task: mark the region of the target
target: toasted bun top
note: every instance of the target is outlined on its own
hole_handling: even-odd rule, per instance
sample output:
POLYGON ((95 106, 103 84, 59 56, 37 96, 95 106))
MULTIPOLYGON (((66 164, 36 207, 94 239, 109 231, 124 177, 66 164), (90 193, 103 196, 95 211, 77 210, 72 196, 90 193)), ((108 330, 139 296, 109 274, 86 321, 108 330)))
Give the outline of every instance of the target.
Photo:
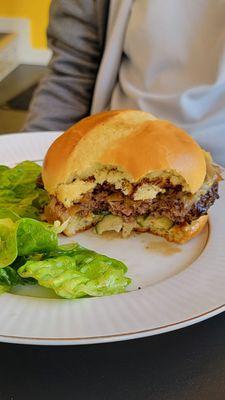
POLYGON ((202 186, 206 173, 206 164, 203 152, 199 145, 184 131, 168 121, 159 120, 150 114, 142 111, 132 110, 121 110, 104 112, 85 118, 74 125, 53 142, 45 157, 42 174, 45 188, 50 194, 55 194, 58 186, 62 184, 70 184, 75 178, 85 179, 94 175, 96 168, 113 167, 125 173, 132 182, 137 182, 153 171, 171 171, 181 176, 185 181, 190 191, 194 193, 202 186))

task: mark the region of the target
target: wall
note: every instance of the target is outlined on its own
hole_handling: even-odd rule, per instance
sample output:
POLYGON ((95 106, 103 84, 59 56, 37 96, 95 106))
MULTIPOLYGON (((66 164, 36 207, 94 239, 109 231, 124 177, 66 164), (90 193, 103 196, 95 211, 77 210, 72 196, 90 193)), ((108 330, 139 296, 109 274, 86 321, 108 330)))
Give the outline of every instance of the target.
POLYGON ((0 0, 0 17, 3 18, 5 17, 10 18, 27 18, 30 22, 31 31, 30 34, 30 38, 31 44, 33 48, 42 49, 46 49, 46 29, 48 21, 48 15, 49 7, 51 0, 0 0))

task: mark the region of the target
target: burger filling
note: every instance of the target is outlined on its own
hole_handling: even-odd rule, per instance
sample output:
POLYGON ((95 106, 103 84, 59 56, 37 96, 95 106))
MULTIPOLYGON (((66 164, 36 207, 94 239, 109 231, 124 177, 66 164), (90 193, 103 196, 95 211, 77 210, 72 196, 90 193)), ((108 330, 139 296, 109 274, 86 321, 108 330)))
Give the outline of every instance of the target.
MULTIPOLYGON (((212 173, 207 175, 204 183, 197 193, 193 194, 188 192, 179 184, 173 185, 169 179, 162 179, 158 178, 150 181, 146 178, 137 184, 132 184, 130 193, 126 194, 114 184, 105 181, 101 184, 95 185, 93 189, 82 195, 81 198, 69 207, 67 207, 54 196, 51 199, 50 203, 45 209, 45 219, 50 222, 57 220, 63 221, 69 220, 66 234, 71 235, 78 231, 84 230, 95 224, 97 232, 101 233, 108 230, 122 231, 123 236, 128 236, 132 230, 149 230, 153 231, 170 229, 175 224, 182 225, 189 224, 205 215, 218 197, 218 184, 219 176, 218 171, 215 166, 212 173), (151 193, 150 198, 146 198, 148 192, 147 188, 151 188, 151 193), (155 189, 155 197, 151 196, 155 189)), ((93 177, 89 177, 89 182, 93 182, 93 177)))

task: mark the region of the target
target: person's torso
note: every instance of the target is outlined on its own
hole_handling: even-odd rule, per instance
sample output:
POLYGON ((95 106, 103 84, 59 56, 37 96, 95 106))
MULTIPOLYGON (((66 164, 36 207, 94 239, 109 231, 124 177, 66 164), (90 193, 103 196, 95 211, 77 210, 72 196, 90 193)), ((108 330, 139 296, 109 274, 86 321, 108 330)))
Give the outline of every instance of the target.
MULTIPOLYGON (((114 109, 136 108, 151 112, 160 118, 169 119, 185 129, 198 139, 206 148, 208 142, 213 141, 212 132, 219 134, 221 127, 225 127, 225 0, 125 0, 127 7, 125 14, 125 3, 118 0, 111 0, 108 31, 106 43, 106 49, 111 57, 111 72, 107 77, 109 84, 108 96, 103 107, 114 109), (117 45, 121 47, 121 53, 113 55, 117 45), (207 131, 207 143, 204 143, 206 136, 202 133, 207 131), (121 19, 122 12, 125 16, 122 24, 121 19), (115 31, 117 35, 117 43, 115 43, 115 31), (117 63, 119 68, 115 71, 117 63)), ((105 60, 102 73, 107 75, 107 60, 105 60)))

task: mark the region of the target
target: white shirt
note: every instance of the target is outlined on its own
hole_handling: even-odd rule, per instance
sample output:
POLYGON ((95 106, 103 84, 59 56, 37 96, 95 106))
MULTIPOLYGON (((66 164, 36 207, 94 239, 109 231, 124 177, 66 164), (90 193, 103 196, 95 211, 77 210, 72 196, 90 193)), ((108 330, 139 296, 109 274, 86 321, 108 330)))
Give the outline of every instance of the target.
POLYGON ((92 113, 106 109, 120 109, 133 108, 148 111, 163 119, 168 119, 189 132, 204 147, 212 152, 215 159, 225 165, 225 0, 111 0, 105 51, 103 57, 97 81, 92 108, 92 113))

